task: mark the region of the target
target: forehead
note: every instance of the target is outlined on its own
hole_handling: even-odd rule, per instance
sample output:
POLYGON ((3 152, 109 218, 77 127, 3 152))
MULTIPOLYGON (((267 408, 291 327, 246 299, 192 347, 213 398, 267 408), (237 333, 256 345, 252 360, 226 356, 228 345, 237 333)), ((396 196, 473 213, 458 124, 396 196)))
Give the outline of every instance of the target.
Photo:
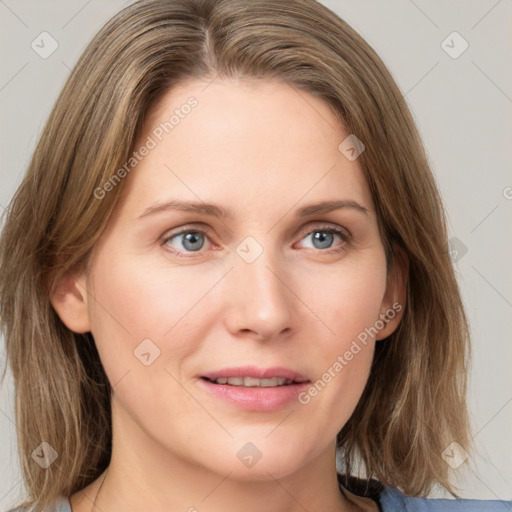
POLYGON ((372 201, 359 161, 350 161, 339 149, 339 145, 349 134, 329 105, 321 99, 286 83, 272 79, 238 79, 222 80, 218 78, 212 82, 196 81, 185 82, 166 92, 148 114, 144 128, 134 146, 134 150, 151 146, 128 177, 126 194, 137 207, 142 207, 150 201, 165 200, 167 196, 224 203, 236 212, 239 206, 241 211, 252 203, 268 211, 303 201, 348 198, 363 202, 371 209, 372 201))

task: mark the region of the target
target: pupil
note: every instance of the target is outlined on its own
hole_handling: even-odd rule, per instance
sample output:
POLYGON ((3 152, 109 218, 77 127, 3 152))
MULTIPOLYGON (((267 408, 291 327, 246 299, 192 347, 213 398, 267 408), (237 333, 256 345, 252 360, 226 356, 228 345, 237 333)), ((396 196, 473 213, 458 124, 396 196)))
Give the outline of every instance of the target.
POLYGON ((333 235, 332 233, 320 232, 316 232, 314 238, 315 241, 320 242, 321 246, 316 248, 324 248, 329 247, 332 242, 333 235))
MULTIPOLYGON (((201 241, 200 236, 199 238, 200 233, 195 233, 191 232, 186 234, 183 243, 185 248, 192 251, 201 249, 204 243, 200 243, 197 245, 201 241)), ((316 248, 326 248, 330 246, 332 242, 333 237, 333 233, 321 232, 320 231, 315 233, 314 237, 314 241, 319 243, 320 247, 316 248)))
POLYGON ((202 248, 203 242, 198 245, 193 245, 198 243, 197 242, 201 239, 197 236, 200 234, 196 233, 187 233, 184 240, 183 244, 186 249, 189 250, 197 250, 202 248))

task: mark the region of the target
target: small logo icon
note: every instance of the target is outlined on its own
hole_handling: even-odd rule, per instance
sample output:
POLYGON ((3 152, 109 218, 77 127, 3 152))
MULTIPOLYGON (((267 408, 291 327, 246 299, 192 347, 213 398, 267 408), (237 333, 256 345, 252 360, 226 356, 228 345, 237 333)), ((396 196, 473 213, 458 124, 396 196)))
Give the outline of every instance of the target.
POLYGON ((248 236, 238 245, 236 249, 236 253, 249 264, 255 261, 263 252, 263 248, 252 236, 248 236))
POLYGON ((453 30, 441 43, 441 48, 453 59, 457 59, 466 51, 469 46, 468 42, 457 32, 453 30))
POLYGON ((365 146, 361 140, 354 134, 350 134, 339 144, 338 149, 349 161, 353 161, 357 159, 365 150, 365 146))
POLYGON ((445 461, 452 469, 456 469, 468 458, 468 454, 458 443, 454 441, 442 452, 441 456, 445 461))
POLYGON ((467 247, 461 240, 456 237, 452 237, 448 242, 448 246, 449 252, 453 262, 458 262, 468 251, 467 247))
POLYGON ((31 456, 36 463, 40 465, 43 469, 47 469, 57 458, 58 454, 54 448, 50 444, 46 442, 42 442, 31 454, 31 456))
POLYGON ((57 49, 59 45, 57 41, 47 32, 43 31, 32 41, 31 46, 32 48, 41 58, 46 59, 50 57, 57 49))
POLYGON ((151 365, 160 355, 160 350, 157 345, 153 343, 150 339, 144 339, 135 349, 133 353, 138 360, 143 364, 147 366, 151 365))
POLYGON ((255 466, 258 461, 262 458, 262 454, 260 450, 251 442, 247 442, 237 453, 237 457, 246 467, 251 468, 255 466))

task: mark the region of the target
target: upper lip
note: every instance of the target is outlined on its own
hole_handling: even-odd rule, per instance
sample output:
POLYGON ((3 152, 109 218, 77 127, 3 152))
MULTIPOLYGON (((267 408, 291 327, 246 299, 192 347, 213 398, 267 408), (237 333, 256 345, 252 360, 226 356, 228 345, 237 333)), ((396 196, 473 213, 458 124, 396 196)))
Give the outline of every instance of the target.
POLYGON ((278 367, 260 368, 253 366, 246 366, 242 367, 231 367, 205 373, 199 376, 213 380, 220 378, 239 377, 250 377, 259 379, 282 378, 289 379, 298 382, 305 382, 310 381, 305 376, 296 371, 283 367, 278 367))

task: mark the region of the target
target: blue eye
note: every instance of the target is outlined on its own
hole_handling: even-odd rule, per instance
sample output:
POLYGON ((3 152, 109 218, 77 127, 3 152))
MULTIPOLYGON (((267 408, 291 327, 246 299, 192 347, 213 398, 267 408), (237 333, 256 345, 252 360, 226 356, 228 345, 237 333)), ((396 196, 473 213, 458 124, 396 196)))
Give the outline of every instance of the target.
MULTIPOLYGON (((188 253, 200 253, 205 245, 205 241, 210 239, 207 237, 208 231, 199 229, 192 229, 184 229, 179 232, 168 235, 163 241, 163 245, 169 246, 176 255, 185 255, 188 253)), ((349 235, 341 230, 330 226, 318 228, 309 232, 301 241, 313 236, 312 241, 313 246, 311 248, 320 252, 328 253, 339 252, 345 249, 346 242, 349 240, 349 235), (343 242, 336 247, 332 248, 336 235, 343 242)))
POLYGON ((172 235, 165 240, 165 245, 170 245, 179 252, 184 252, 182 248, 174 246, 171 242, 174 239, 179 239, 179 237, 182 237, 180 242, 185 250, 185 252, 198 252, 203 248, 206 236, 206 232, 199 230, 185 230, 178 233, 172 235))
MULTIPOLYGON (((330 249, 333 243, 336 235, 341 238, 342 242, 346 242, 348 237, 344 232, 335 228, 329 227, 324 228, 320 228, 310 232, 303 240, 307 238, 312 236, 313 249, 320 250, 330 249)), ((340 250, 339 247, 333 250, 340 250)))

